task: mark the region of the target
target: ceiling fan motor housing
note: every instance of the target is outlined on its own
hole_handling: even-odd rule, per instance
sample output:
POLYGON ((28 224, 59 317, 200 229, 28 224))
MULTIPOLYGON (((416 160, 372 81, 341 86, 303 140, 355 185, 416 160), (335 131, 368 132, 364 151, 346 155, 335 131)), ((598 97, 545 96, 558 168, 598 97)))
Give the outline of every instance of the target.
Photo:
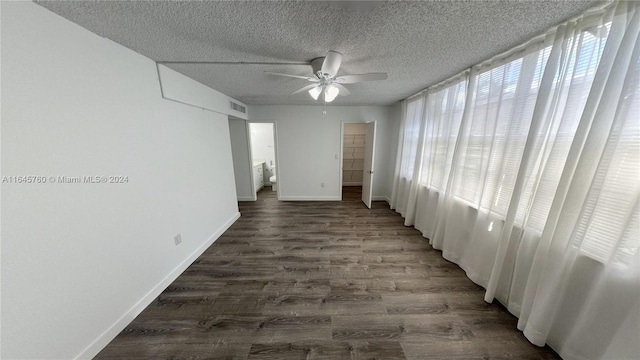
POLYGON ((321 57, 311 60, 311 66, 314 74, 317 78, 322 79, 325 77, 321 70, 324 62, 325 57, 321 57))
POLYGON ((292 95, 308 91, 315 101, 317 100, 320 94, 324 92, 325 102, 330 102, 334 100, 337 95, 347 96, 351 92, 342 84, 351 84, 366 81, 384 80, 388 77, 386 73, 373 73, 349 75, 337 76, 343 58, 342 54, 336 51, 330 50, 325 57, 320 57, 312 59, 310 63, 313 73, 315 77, 287 74, 265 71, 265 73, 281 76, 297 78, 306 80, 312 83, 293 92, 292 95))

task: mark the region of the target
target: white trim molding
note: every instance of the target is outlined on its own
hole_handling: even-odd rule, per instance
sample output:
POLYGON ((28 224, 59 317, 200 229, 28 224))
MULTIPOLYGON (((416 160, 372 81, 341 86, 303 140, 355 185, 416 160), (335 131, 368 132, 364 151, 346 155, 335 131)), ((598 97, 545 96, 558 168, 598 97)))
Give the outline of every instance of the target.
POLYGON ((221 227, 212 235, 197 249, 192 253, 188 257, 166 276, 156 285, 128 311, 79 354, 74 359, 89 359, 95 356, 106 346, 157 297, 203 253, 241 216, 238 211, 221 227))

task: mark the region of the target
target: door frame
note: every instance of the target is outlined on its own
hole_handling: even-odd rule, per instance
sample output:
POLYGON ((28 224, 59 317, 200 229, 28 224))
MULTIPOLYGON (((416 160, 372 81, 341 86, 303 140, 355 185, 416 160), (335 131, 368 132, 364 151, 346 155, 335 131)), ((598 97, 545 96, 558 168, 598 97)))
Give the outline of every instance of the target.
POLYGON ((366 122, 367 128, 365 140, 365 160, 369 157, 370 163, 365 162, 365 165, 363 169, 362 194, 362 199, 363 203, 367 206, 367 208, 371 209, 374 196, 373 195, 373 191, 375 167, 375 151, 376 141, 377 125, 377 121, 366 122), (372 127, 371 141, 369 143, 368 141, 370 133, 368 129, 372 127), (368 179, 368 191, 369 192, 365 193, 365 184, 368 179), (366 171, 368 165, 366 164, 370 164, 370 171, 366 171), (371 149, 371 154, 366 150, 370 147, 371 149), (365 199, 365 194, 367 194, 368 202, 365 199))
POLYGON ((339 163, 339 200, 341 201, 343 200, 342 196, 343 190, 342 192, 343 184, 343 169, 344 163, 343 165, 344 155, 344 140, 345 124, 366 124, 370 122, 374 122, 374 120, 370 121, 345 121, 341 121, 340 134, 340 140, 339 163))
POLYGON ((252 145, 251 134, 250 130, 249 121, 247 119, 245 122, 245 129, 247 138, 247 142, 249 161, 250 168, 249 170, 251 186, 252 186, 252 195, 253 201, 257 201, 257 194, 255 190, 255 181, 253 171, 253 164, 252 145))
POLYGON ((355 124, 361 122, 346 121, 342 120, 340 127, 340 138, 339 161, 339 165, 338 169, 339 175, 339 192, 338 196, 340 201, 344 200, 343 199, 343 169, 344 163, 343 165, 344 155, 344 140, 345 124, 355 124))
MULTIPOLYGON (((250 124, 255 123, 259 124, 263 124, 267 123, 273 125, 274 149, 275 163, 277 169, 280 169, 280 159, 278 149, 278 139, 277 124, 276 120, 247 120, 247 125, 248 147, 250 162, 251 169, 250 169, 252 184, 254 184, 253 173, 253 158, 251 140, 251 135, 250 124)), ((277 200, 280 200, 280 193, 282 182, 281 184, 281 178, 277 180, 278 191, 276 191, 276 196, 277 200)), ((254 202, 257 201, 257 193, 254 192, 255 198, 254 202)))

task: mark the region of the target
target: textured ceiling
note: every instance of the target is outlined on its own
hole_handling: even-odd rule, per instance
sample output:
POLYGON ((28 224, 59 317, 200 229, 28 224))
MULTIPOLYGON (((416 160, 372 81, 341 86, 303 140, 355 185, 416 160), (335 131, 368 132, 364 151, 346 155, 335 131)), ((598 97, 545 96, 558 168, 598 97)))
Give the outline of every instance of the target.
MULTIPOLYGON (((552 26, 599 3, 592 0, 582 1, 477 1, 383 2, 193 1, 189 2, 139 1, 38 1, 41 5, 90 30, 157 61, 208 62, 258 62, 281 63, 307 62, 332 50, 344 53, 344 59, 338 75, 372 72, 388 72, 389 80, 348 85, 353 95, 336 98, 334 105, 391 104, 466 68, 523 42, 552 26)), ((279 77, 262 73, 269 71, 311 76, 311 68, 307 65, 189 64, 169 64, 173 69, 247 104, 317 104, 306 93, 288 95, 293 91, 309 83, 304 80, 279 77)))

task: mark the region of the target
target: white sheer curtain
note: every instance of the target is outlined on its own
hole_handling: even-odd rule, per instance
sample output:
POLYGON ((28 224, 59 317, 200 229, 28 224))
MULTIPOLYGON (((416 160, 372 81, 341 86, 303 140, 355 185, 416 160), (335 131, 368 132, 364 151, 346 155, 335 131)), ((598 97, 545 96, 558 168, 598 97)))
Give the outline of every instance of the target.
POLYGON ((639 358, 640 352, 637 337, 631 342, 620 342, 620 327, 626 318, 636 319, 634 334, 639 334, 640 265, 638 215, 640 160, 640 13, 638 3, 620 3, 600 22, 586 32, 600 34, 609 33, 583 112, 577 127, 546 223, 541 235, 525 285, 523 303, 518 326, 532 342, 538 345, 549 343, 565 358, 599 358, 607 354, 616 358, 639 358))
POLYGON ((445 191, 449 185, 449 176, 452 166, 455 147, 458 140, 460 126, 465 106, 468 74, 465 72, 436 87, 429 89, 428 94, 425 121, 425 128, 422 164, 416 177, 416 183, 420 183, 413 199, 417 202, 415 216, 415 227, 420 230, 428 238, 433 238, 436 221, 444 200, 445 191))
POLYGON ((414 156, 406 156, 412 171, 403 172, 404 185, 396 196, 407 225, 414 224, 446 258, 459 264, 473 281, 487 288, 485 300, 498 299, 520 318, 518 326, 535 345, 549 344, 566 359, 640 358, 637 336, 640 332, 640 273, 638 202, 640 191, 640 106, 639 3, 619 2, 585 14, 506 54, 472 68, 468 76, 461 75, 423 93, 420 125, 416 125, 416 112, 411 112, 412 134, 420 134, 409 145, 401 140, 402 151, 416 151, 414 156))
POLYGON ((445 258, 459 264, 473 281, 487 287, 500 237, 509 230, 505 223, 511 210, 509 205, 516 185, 516 179, 525 147, 543 71, 550 50, 539 42, 523 56, 520 52, 505 59, 499 59, 473 68, 470 76, 464 113, 460 128, 447 190, 437 214, 435 228, 430 239, 434 248, 441 249, 445 258))
POLYGON ((392 195, 391 208, 396 210, 405 216, 408 207, 413 206, 414 202, 408 202, 414 171, 421 136, 420 136, 423 124, 424 96, 420 95, 403 102, 403 117, 401 127, 398 155, 399 166, 398 166, 398 174, 396 178, 392 195))

